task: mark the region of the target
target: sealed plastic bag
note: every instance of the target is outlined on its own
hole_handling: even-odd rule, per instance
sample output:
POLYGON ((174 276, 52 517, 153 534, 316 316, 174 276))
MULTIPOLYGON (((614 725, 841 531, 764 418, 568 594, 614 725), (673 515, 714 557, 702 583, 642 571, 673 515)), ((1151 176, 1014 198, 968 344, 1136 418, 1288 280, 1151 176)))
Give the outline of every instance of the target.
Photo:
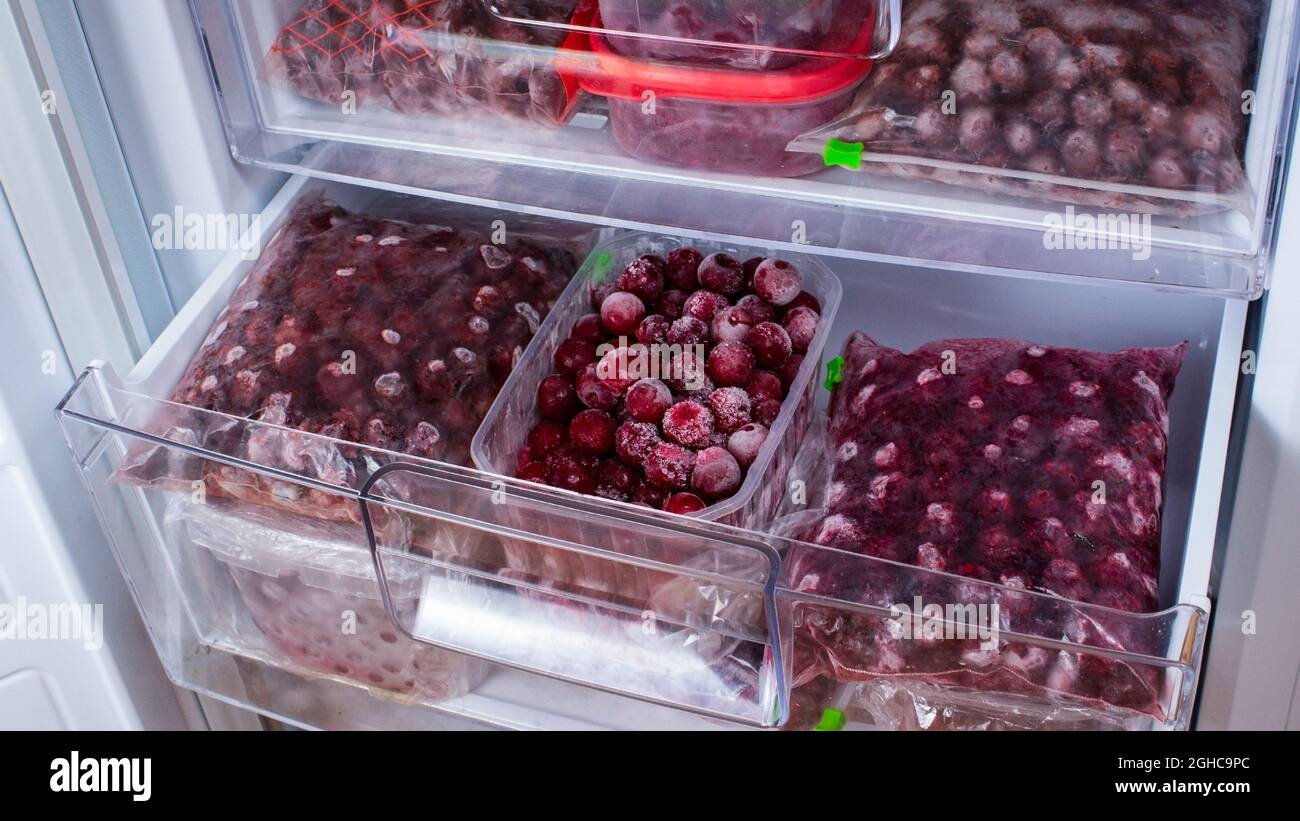
POLYGON ((1241 158, 1247 118, 1244 91, 1250 87, 1261 10, 1259 0, 914 0, 905 5, 902 42, 891 59, 877 68, 857 96, 852 115, 795 141, 800 149, 821 154, 831 137, 863 145, 863 170, 1136 212, 1189 214, 1242 205, 1246 186, 1241 158))
MULTIPOLYGON (((365 534, 359 526, 285 514, 270 514, 265 510, 216 502, 197 504, 176 493, 168 504, 165 522, 178 536, 177 543, 204 547, 227 567, 253 620, 268 640, 293 664, 411 699, 438 700, 466 693, 485 677, 489 665, 467 656, 411 640, 399 633, 383 606, 365 534)), ((399 618, 409 617, 418 606, 423 576, 399 565, 384 574, 399 618)), ((393 527, 402 528, 404 523, 394 520, 393 527)))
MULTIPOLYGON (((514 25, 489 13, 481 0, 308 0, 285 25, 268 55, 263 73, 270 82, 307 97, 336 104, 379 105, 402 112, 453 115, 486 113, 555 125, 566 119, 574 101, 574 90, 529 46, 559 47, 567 32, 554 25, 514 25)), ((579 0, 557 0, 543 3, 509 2, 511 15, 550 24, 567 24, 579 0)))
POLYGON ((497 246, 473 231, 352 214, 317 195, 300 200, 219 316, 170 397, 173 404, 146 428, 168 439, 340 489, 336 492, 196 457, 170 446, 142 447, 125 457, 118 476, 151 486, 192 492, 200 482, 209 496, 235 498, 321 518, 358 521, 358 502, 348 495, 380 465, 403 455, 464 465, 469 463, 469 443, 484 414, 576 267, 571 253, 559 243, 541 245, 523 240, 497 246))
MULTIPOLYGON (((795 549, 788 558, 792 588, 885 608, 901 603, 998 605, 995 628, 1068 641, 1083 647, 1149 653, 1157 650, 1154 623, 1127 616, 1157 609, 1162 487, 1168 431, 1167 403, 1187 345, 1106 353, 1043 346, 1002 339, 947 340, 929 343, 910 354, 887 348, 858 332, 845 343, 843 380, 832 395, 828 453, 830 475, 822 513, 791 516, 802 538, 838 550, 795 549), (905 573, 892 563, 855 561, 839 551, 920 567, 931 573, 905 573), (963 576, 989 584, 962 583, 963 576), (1070 601, 1101 607, 1072 607, 1070 601)), ((1152 710, 1156 696, 1155 671, 1123 663, 1103 654, 1055 652, 1013 641, 896 635, 884 617, 808 607, 798 628, 803 647, 800 681, 825 672, 843 680, 899 676, 1013 692, 1052 691, 1131 709, 1152 710)))

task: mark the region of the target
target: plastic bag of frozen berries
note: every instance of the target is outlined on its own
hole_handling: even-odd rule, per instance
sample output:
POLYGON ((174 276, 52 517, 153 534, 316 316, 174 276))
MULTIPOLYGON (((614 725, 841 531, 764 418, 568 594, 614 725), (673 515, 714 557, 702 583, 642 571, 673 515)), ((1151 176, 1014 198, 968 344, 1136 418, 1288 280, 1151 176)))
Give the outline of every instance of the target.
POLYGON ((1018 694, 1053 694, 1159 715, 1161 664, 1118 659, 1116 652, 1161 656, 1175 629, 1172 619, 1147 615, 1158 609, 1162 485, 1168 434, 1168 400, 1187 345, 1104 353, 997 339, 942 340, 903 354, 857 332, 845 344, 842 381, 833 393, 822 487, 811 497, 821 509, 793 514, 779 523, 780 532, 813 544, 793 545, 786 558, 789 590, 875 608, 868 611, 803 603, 796 606, 797 682, 826 674, 844 681, 897 677, 1018 694), (977 618, 961 632, 949 633, 950 605, 977 618), (897 623, 896 605, 909 607, 917 616, 897 623), (941 608, 940 623, 929 618, 931 605, 941 608), (1075 649, 1043 645, 1043 638, 1075 649))
POLYGON ((268 81, 306 97, 339 105, 349 101, 359 106, 376 105, 407 113, 448 115, 491 114, 543 124, 557 124, 566 120, 576 99, 576 88, 558 74, 540 50, 559 47, 568 34, 560 24, 568 24, 580 0, 537 3, 519 0, 506 3, 511 17, 549 25, 525 25, 508 22, 490 13, 482 0, 309 0, 291 14, 266 57, 263 74, 268 81))
MULTIPOLYGON (((213 460, 170 445, 141 446, 127 455, 118 471, 119 478, 163 489, 195 491, 334 521, 359 521, 355 492, 382 464, 415 458, 468 466, 470 441, 486 411, 577 266, 567 241, 523 238, 497 245, 475 231, 354 213, 315 193, 299 199, 244 281, 236 287, 160 413, 146 423, 146 429, 170 441, 255 465, 259 471, 213 460)), ((410 474, 395 474, 385 482, 414 485, 394 490, 418 503, 421 487, 410 474)))
POLYGON ((991 191, 1129 211, 1185 215, 1244 206, 1247 186, 1241 160, 1247 123, 1245 90, 1251 88, 1262 9, 1262 0, 913 0, 905 5, 902 42, 890 60, 876 67, 845 118, 796 140, 795 147, 820 154, 831 138, 862 145, 862 170, 874 173, 976 187, 991 191))

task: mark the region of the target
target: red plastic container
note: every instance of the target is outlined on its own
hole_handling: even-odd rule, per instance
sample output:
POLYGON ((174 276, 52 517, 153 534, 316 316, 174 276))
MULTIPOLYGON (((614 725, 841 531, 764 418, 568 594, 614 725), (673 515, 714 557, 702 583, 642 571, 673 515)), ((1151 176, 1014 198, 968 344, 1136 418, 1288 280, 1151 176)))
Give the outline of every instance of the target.
POLYGON ((831 120, 844 111, 874 63, 869 54, 875 33, 874 4, 862 0, 849 0, 841 5, 842 19, 863 21, 856 31, 834 31, 818 50, 826 54, 863 56, 811 57, 786 70, 761 72, 699 67, 631 58, 617 54, 600 30, 602 23, 597 17, 588 33, 590 61, 571 65, 583 90, 607 98, 614 137, 621 149, 633 157, 659 163, 717 171, 784 177, 807 175, 825 167, 820 156, 786 151, 791 139, 831 120))

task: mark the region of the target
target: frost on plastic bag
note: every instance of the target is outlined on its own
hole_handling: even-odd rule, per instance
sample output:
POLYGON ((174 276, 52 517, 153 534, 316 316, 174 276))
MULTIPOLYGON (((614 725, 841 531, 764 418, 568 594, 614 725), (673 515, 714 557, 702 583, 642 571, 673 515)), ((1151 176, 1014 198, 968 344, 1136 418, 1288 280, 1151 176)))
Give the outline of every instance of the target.
POLYGON ((1185 215, 1243 205, 1247 185, 1241 160, 1246 124, 1243 91, 1250 87, 1261 10, 1259 0, 1097 0, 1064 3, 1057 0, 924 0, 906 4, 901 45, 889 61, 877 67, 857 97, 852 115, 796 141, 804 150, 820 153, 830 137, 864 144, 864 170, 1127 211, 1185 215))
MULTIPOLYGON (((162 489, 192 492, 199 481, 210 497, 228 497, 337 521, 359 521, 359 504, 350 494, 379 466, 402 456, 466 465, 469 461, 469 442, 492 401, 576 267, 569 251, 557 244, 542 246, 523 240, 496 246, 472 231, 353 214, 317 195, 301 199, 221 313, 161 412, 145 424, 149 433, 340 489, 336 492, 196 457, 170 446, 141 446, 126 455, 117 477, 162 489)), ((400 474, 384 481, 408 481, 400 474)))
MULTIPOLYGON (((400 634, 384 609, 364 531, 358 526, 215 502, 195 504, 179 493, 168 504, 165 521, 170 531, 180 535, 176 542, 205 548, 226 566, 255 625, 288 662, 413 700, 439 700, 467 693, 486 676, 487 665, 477 659, 410 640, 400 634)), ((413 613, 418 605, 421 577, 397 569, 385 575, 399 617, 413 613)), ((401 530, 405 523, 394 519, 392 526, 401 530)))
MULTIPOLYGON (((407 113, 451 115, 486 113, 545 124, 559 124, 571 106, 571 91, 556 71, 528 47, 557 48, 567 34, 561 27, 513 25, 490 14, 480 0, 307 0, 285 25, 266 59, 263 73, 268 81, 309 98, 336 104, 376 105, 407 113)), ((561 0, 545 3, 510 2, 512 15, 552 24, 568 23, 579 0, 561 0)))
MULTIPOLYGON (((1001 630, 1057 639, 1104 651, 1159 653, 1157 625, 1137 616, 1157 609, 1161 499, 1168 430, 1167 402, 1187 346, 1129 350, 1111 354, 1042 346, 1002 339, 948 340, 929 343, 910 355, 888 348, 857 332, 845 345, 843 377, 831 400, 830 475, 822 513, 791 516, 802 538, 837 550, 794 549, 788 559, 791 588, 878 607, 915 602, 998 605, 1001 630), (895 563, 917 566, 930 573, 901 573, 895 563), (851 553, 886 561, 865 563, 851 553)), ((893 675, 1013 692, 1054 691, 1132 709, 1155 711, 1156 670, 1118 661, 1104 652, 1056 652, 1010 640, 993 643, 970 639, 906 640, 892 634, 886 617, 809 606, 803 609, 798 634, 806 643, 800 681, 825 671, 845 681, 893 675)))

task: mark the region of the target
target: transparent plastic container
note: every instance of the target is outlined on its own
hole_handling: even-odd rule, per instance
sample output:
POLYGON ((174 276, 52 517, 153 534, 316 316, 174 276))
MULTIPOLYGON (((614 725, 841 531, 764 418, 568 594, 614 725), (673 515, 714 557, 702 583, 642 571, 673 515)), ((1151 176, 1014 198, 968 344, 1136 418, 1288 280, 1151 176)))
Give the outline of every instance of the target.
MULTIPOLYGON (((552 363, 556 348, 566 339, 577 319, 592 312, 590 292, 640 256, 650 254, 664 255, 678 247, 695 247, 705 255, 723 250, 740 260, 769 256, 765 249, 636 232, 625 234, 595 247, 549 315, 485 417, 471 445, 472 458, 479 470, 514 476, 517 458, 531 430, 540 419, 536 406, 537 387, 554 369, 552 363)), ((782 252, 774 255, 796 264, 803 275, 804 289, 818 299, 822 307, 820 324, 766 440, 736 493, 690 515, 756 529, 770 520, 782 501, 786 473, 798 450, 816 402, 823 351, 830 334, 843 292, 838 278, 818 258, 782 252)))

